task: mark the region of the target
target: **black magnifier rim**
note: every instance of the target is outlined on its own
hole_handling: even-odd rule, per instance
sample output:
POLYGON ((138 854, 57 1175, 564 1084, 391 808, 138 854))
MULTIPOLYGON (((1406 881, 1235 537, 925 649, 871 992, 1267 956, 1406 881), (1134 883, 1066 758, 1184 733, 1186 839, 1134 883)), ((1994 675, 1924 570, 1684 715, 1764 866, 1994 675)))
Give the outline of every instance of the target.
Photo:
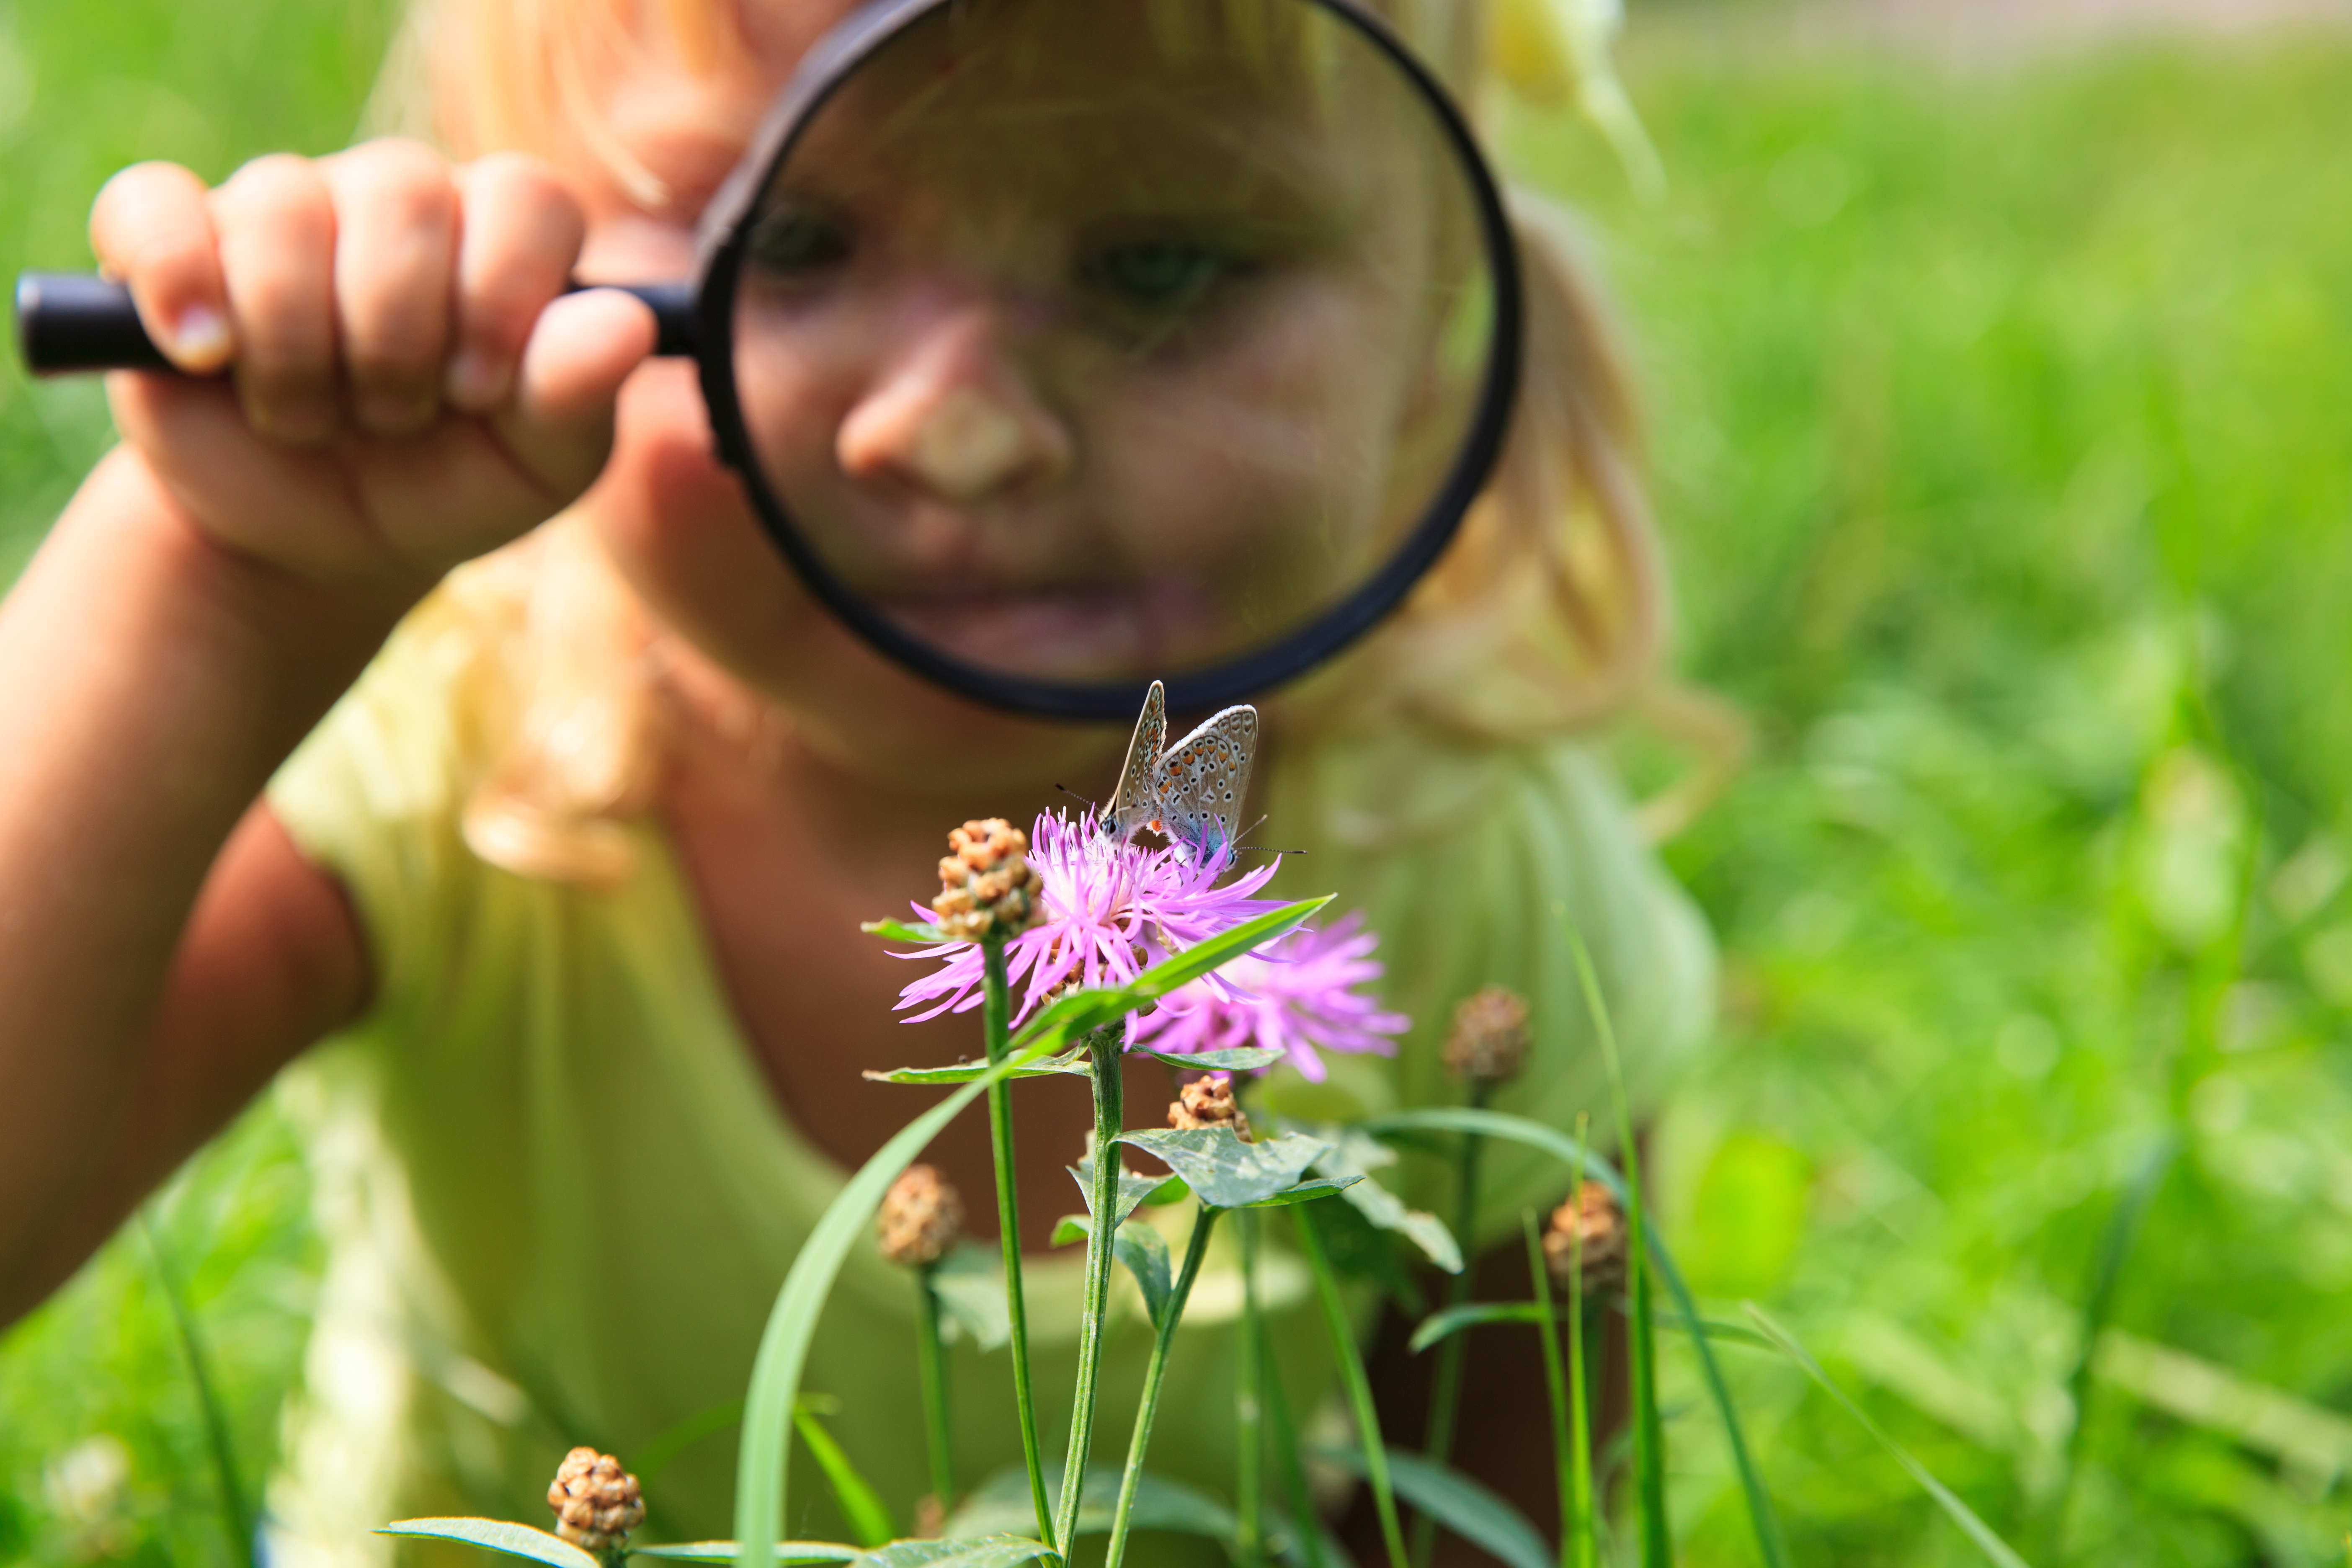
MULTIPOLYGON (((865 640, 902 665, 964 696, 1020 713, 1079 721, 1127 721, 1142 702, 1151 678, 1093 683, 1057 682, 1005 674, 954 657, 897 626, 840 582, 809 545, 759 468, 744 417, 734 373, 732 303, 759 200, 814 117, 853 70, 911 26, 963 0, 870 0, 824 36, 803 59, 761 124, 748 153, 703 215, 695 310, 700 380, 720 459, 738 472, 766 530, 816 598, 865 640)), ((1503 446, 1517 397, 1523 353, 1524 302, 1517 249, 1503 197, 1466 120, 1440 82, 1381 18, 1352 0, 1279 0, 1320 9, 1359 32, 1408 79, 1436 119, 1470 183, 1495 291, 1493 340, 1473 425, 1455 462, 1412 534, 1372 578, 1300 629, 1241 657, 1202 669, 1164 677, 1168 707, 1178 712, 1200 712, 1244 700, 1306 672, 1364 635, 1397 605, 1444 552, 1490 475, 1503 446)))

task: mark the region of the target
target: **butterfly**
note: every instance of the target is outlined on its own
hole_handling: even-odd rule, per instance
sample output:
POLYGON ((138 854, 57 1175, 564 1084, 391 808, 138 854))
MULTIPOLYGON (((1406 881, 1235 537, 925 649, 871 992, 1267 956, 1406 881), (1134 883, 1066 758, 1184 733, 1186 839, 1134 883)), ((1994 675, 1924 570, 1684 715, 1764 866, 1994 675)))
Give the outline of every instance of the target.
POLYGON ((1097 826, 1107 836, 1123 842, 1141 828, 1151 827, 1202 857, 1216 855, 1231 849, 1253 765, 1259 722, 1256 709, 1244 703, 1220 710, 1172 747, 1162 749, 1167 731, 1164 688, 1154 679, 1145 699, 1113 796, 1097 814, 1097 826))

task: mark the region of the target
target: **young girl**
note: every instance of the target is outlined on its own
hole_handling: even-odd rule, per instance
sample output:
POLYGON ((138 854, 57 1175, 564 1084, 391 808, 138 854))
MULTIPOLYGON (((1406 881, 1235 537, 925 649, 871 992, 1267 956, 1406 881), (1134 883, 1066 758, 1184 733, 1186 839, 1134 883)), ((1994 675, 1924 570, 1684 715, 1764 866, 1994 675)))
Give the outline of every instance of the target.
MULTIPOLYGON (((808 598, 718 466, 690 366, 651 359, 653 321, 634 300, 562 285, 687 276, 695 219, 785 75, 846 0, 455 0, 415 14, 384 90, 414 132, 318 161, 263 158, 214 190, 169 164, 127 169, 99 197, 91 235, 175 363, 227 379, 117 375, 109 387, 123 443, 88 479, 0 615, 0 1318, 18 1315, 62 1281, 148 1191, 275 1077, 310 1128, 330 1265, 273 1511, 281 1563, 380 1561, 386 1520, 469 1511, 528 1520, 571 1443, 630 1454, 721 1411, 653 1480, 653 1526, 674 1540, 728 1533, 733 1452, 723 1425, 783 1270, 845 1176, 922 1103, 858 1072, 969 1053, 970 1024, 904 1029, 888 1005, 908 973, 856 927, 919 896, 950 826, 1055 808, 1056 781, 1107 790, 1124 734, 1015 720, 956 700, 875 656, 808 598)), ((1652 680, 1663 593, 1633 478, 1620 368, 1572 247, 1532 205, 1519 214, 1529 284, 1528 365, 1504 466, 1445 557, 1391 623, 1326 668, 1266 699, 1260 794, 1292 892, 1335 890, 1381 934, 1388 1002, 1417 1021, 1397 1058, 1339 1060, 1320 1085, 1277 1074, 1276 1105, 1325 1117, 1452 1098, 1435 1049, 1455 1003, 1492 981, 1532 998, 1539 1047, 1500 1106, 1564 1125, 1604 1102, 1556 909, 1591 940, 1643 1099, 1706 1017, 1710 950, 1583 734, 1652 680)), ((923 1487, 907 1281, 875 1257, 852 1263, 817 1341, 809 1383, 841 1401, 833 1429, 904 1521, 923 1487)), ((1017 1094, 1042 1431, 1066 1430, 1078 1261, 1044 1247, 1086 1121, 1082 1089, 1050 1079, 1017 1094)), ((1153 1466, 1223 1491, 1230 1479, 1230 1289, 1198 1290, 1153 1466)), ((904 491, 957 492, 929 423, 992 384, 941 363, 849 409, 904 491)), ((977 1478, 1017 1461, 1003 1356, 956 1360, 959 1472, 977 1478)), ((1473 0, 1381 6, 1458 92, 1479 88, 1487 21, 1473 0)), ((1496 1151, 1484 1192, 1498 1232, 1562 1184, 1556 1170, 1496 1151)), ((1267 1268, 1297 1399, 1321 1391, 1296 1268, 1267 1268)), ((929 1154, 981 1212, 991 1186, 984 1129, 970 1117, 929 1154)), ((1142 1344, 1115 1341, 1097 1429, 1126 1430, 1142 1344)), ((820 1487, 796 1483, 794 1534, 840 1537, 820 1487)), ((1141 1125, 1168 1094, 1156 1068, 1129 1095, 1141 1125)))

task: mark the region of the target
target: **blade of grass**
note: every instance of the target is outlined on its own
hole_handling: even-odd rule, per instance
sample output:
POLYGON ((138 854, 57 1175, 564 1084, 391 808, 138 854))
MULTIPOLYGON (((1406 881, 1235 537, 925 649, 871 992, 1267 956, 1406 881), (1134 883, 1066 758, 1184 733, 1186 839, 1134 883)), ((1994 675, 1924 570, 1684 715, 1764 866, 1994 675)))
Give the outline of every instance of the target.
POLYGON ((793 1427, 825 1478, 858 1545, 877 1548, 897 1539, 899 1532, 887 1507, 824 1426, 805 1399, 796 1404, 793 1413, 793 1427))
POLYGON ((2029 1568, 2029 1564, 1971 1510, 1871 1419, 1862 1407, 1835 1383, 1794 1337, 1754 1302, 1744 1303, 1746 1311, 1780 1351, 1795 1362, 1896 1460, 1991 1561, 2004 1568, 2029 1568))
POLYGON ((1010 1041, 1006 1058, 899 1130, 846 1184, 801 1247, 772 1309, 751 1373, 739 1451, 736 1517, 739 1562, 746 1568, 773 1568, 775 1542, 788 1499, 784 1462, 790 1414, 826 1296, 853 1247, 864 1238, 889 1185, 952 1119, 1015 1068, 1042 1058, 1068 1041, 1072 1030, 1105 1023, 1299 925, 1331 900, 1326 896, 1272 910, 1155 965, 1126 988, 1075 994, 1045 1009, 1010 1041))
MULTIPOLYGON (((1599 1550, 1591 1449, 1591 1387, 1595 1347, 1587 1344, 1588 1301, 1583 1289, 1583 1228, 1580 1223, 1573 1232, 1570 1276, 1569 1350, 1572 1419, 1570 1436, 1571 1470, 1570 1493, 1563 1502, 1563 1563, 1567 1568, 1596 1568, 1599 1550)), ((1570 1195, 1580 1214, 1586 1175, 1583 1163, 1580 1161, 1570 1195)), ((1588 1121, 1580 1114, 1577 1142, 1587 1144, 1588 1121)), ((1551 1331, 1548 1323, 1541 1329, 1549 1340, 1551 1331)), ((1543 1258, 1538 1257, 1538 1278, 1543 1258)))
POLYGON ((1633 1406, 1633 1458, 1636 1491, 1642 1522, 1641 1554, 1644 1568, 1670 1568, 1673 1552, 1665 1500, 1663 1422, 1658 1412, 1649 1289, 1648 1230, 1629 1105, 1612 1026, 1588 950, 1562 905, 1558 910, 1602 1054, 1610 1082, 1623 1167, 1624 1199, 1630 1230, 1628 1295, 1632 1304, 1631 1364, 1633 1406))
POLYGON ((1409 1568, 1384 1447, 1364 1362, 1327 1251, 1318 1229, 1317 1205, 1309 1204, 1296 1206, 1297 1227, 1339 1364, 1360 1447, 1365 1457, 1367 1479, 1372 1489, 1382 1537, 1391 1568, 1409 1568))
POLYGON ((2077 1356, 2067 1383, 2074 1417, 2064 1446, 2060 1484, 2051 1503, 2045 1544, 2055 1555, 2063 1540, 2089 1426, 2095 1356, 2102 1335, 2110 1320, 2120 1282, 2153 1200, 2179 1153, 2182 1143, 2177 1131, 2168 1129, 2151 1149, 2103 1228, 2089 1289, 2083 1303, 2077 1356))
MULTIPOLYGON (((1523 1213, 1523 1229, 1539 1314, 1537 1324, 1553 1444, 1559 1513, 1563 1525, 1559 1550, 1559 1568, 1573 1568, 1576 1542, 1580 1539, 1585 1520, 1575 1466, 1575 1441, 1570 1412, 1570 1390, 1565 1382, 1558 1337, 1553 1325, 1553 1306, 1547 1261, 1532 1210, 1523 1213)), ((1582 1394, 1580 1357, 1574 1358, 1580 1363, 1573 1396, 1580 1402, 1582 1394)), ((1581 1427, 1581 1411, 1580 1407, 1574 1426, 1581 1427)), ((1571 1345, 1572 1358, 1578 1347, 1571 1345)))
POLYGON ((231 1562, 251 1562, 256 1551, 255 1525, 246 1501, 226 1416, 215 1391, 207 1357, 194 1320, 148 1212, 141 1211, 140 1226, 178 1337, 204 1428, 223 1530, 230 1538, 231 1562))
MULTIPOLYGON (((1472 1257, 1475 1249, 1478 1172, 1484 1135, 1476 1132, 1461 1133, 1456 1152, 1454 1238, 1465 1252, 1461 1268, 1447 1282, 1447 1305, 1456 1307, 1466 1304, 1475 1282, 1472 1257)), ((1423 1453, 1431 1461, 1443 1465, 1449 1458, 1456 1424, 1468 1341, 1465 1339, 1445 1343, 1433 1374, 1431 1410, 1424 1436, 1423 1453)), ((1426 1568, 1434 1548, 1437 1522, 1429 1513, 1417 1511, 1410 1549, 1414 1568, 1426 1568)), ((1486 1110, 1492 1086, 1483 1081, 1472 1086, 1471 1108, 1486 1110)))

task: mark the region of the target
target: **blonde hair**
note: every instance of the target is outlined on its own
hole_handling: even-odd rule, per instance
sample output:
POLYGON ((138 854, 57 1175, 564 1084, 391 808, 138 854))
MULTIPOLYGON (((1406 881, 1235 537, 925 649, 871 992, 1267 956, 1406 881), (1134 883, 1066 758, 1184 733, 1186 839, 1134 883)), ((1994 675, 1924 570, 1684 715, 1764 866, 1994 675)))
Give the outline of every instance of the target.
MULTIPOLYGON (((1497 471, 1448 550, 1397 614, 1349 654, 1273 699, 1286 746, 1401 723, 1445 748, 1506 746, 1592 728, 1638 705, 1713 759, 1666 800, 1655 826, 1686 816, 1731 764, 1739 733, 1720 709, 1657 679, 1669 618, 1665 574, 1639 476, 1639 438, 1625 355, 1585 247, 1564 212, 1522 192, 1511 205, 1526 279, 1526 355, 1517 409, 1497 471)), ((454 574, 445 592, 467 597, 509 641, 499 660, 516 695, 508 752, 478 788, 465 820, 468 843, 488 860, 526 874, 601 883, 627 874, 626 847, 614 824, 646 802, 658 743, 642 615, 584 528, 561 519, 517 546, 454 574)), ((595 86, 643 39, 631 0, 416 0, 370 111, 373 127, 428 134, 459 158, 515 148, 596 172, 649 207, 668 195, 599 115, 595 86)), ((1465 101, 1475 101, 1488 76, 1487 0, 1386 0, 1380 7, 1465 101)), ((657 12, 670 46, 688 68, 717 80, 740 54, 738 0, 639 0, 657 12)))

